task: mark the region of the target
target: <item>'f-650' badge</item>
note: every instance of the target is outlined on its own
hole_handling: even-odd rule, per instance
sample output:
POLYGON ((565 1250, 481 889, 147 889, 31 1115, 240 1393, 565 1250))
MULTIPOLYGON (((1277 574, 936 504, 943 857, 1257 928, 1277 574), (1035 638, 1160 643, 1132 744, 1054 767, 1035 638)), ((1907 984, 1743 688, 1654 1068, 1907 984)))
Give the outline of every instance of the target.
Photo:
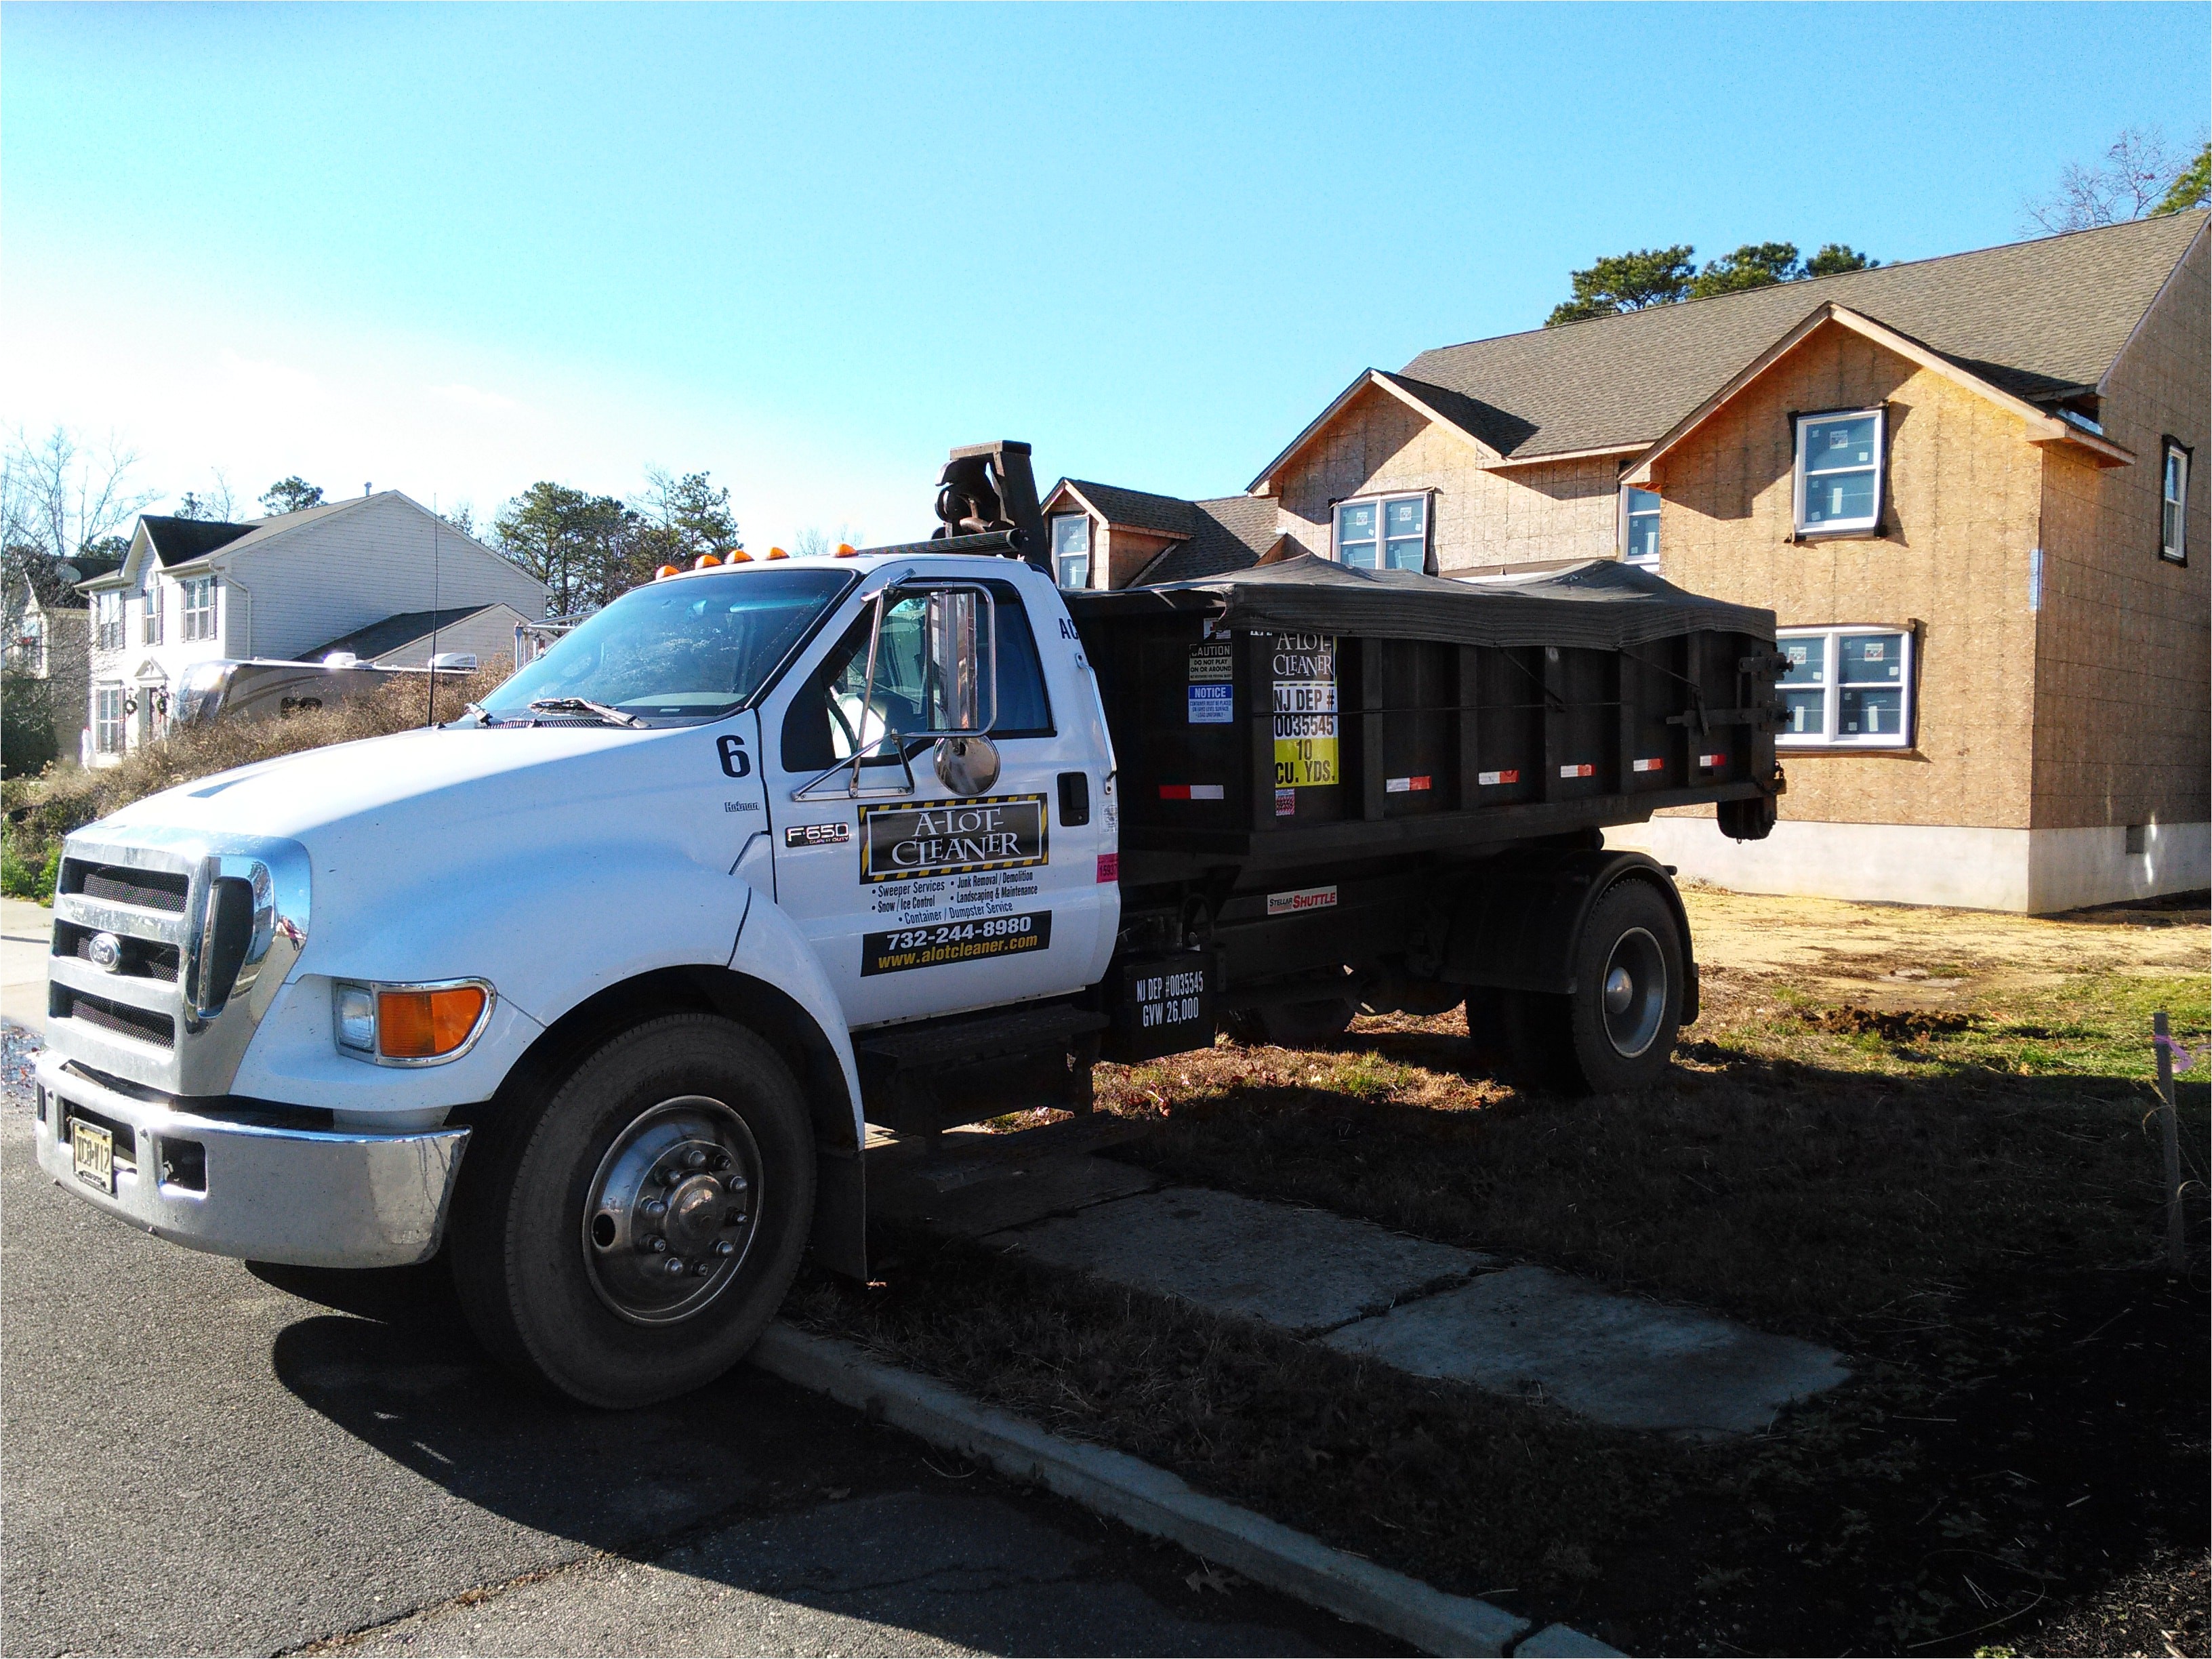
POLYGON ((787 826, 784 833, 787 848, 795 848, 848 843, 852 840, 852 829, 849 823, 842 820, 830 823, 787 826))
POLYGON ((873 882, 1042 865, 1048 855, 1044 795, 1037 794, 939 801, 920 805, 863 805, 862 880, 873 882))

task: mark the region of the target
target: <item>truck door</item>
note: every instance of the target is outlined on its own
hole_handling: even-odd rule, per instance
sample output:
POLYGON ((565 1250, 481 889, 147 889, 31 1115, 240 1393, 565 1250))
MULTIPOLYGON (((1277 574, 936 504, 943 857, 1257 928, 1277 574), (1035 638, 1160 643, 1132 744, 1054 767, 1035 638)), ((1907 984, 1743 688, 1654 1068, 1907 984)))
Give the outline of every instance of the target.
POLYGON ((1093 983, 1103 965, 1102 925, 1109 942, 1119 890, 1098 878, 1099 819, 1092 803, 1104 781, 1085 721, 1072 709, 1056 719, 1028 614, 1013 581, 915 578, 883 596, 879 629, 872 599, 764 706, 777 901, 812 945, 855 1027, 1063 994, 1093 983), (999 778, 987 789, 956 792, 938 775, 931 741, 889 736, 927 732, 941 714, 930 645, 930 592, 950 587, 984 591, 997 704, 989 734, 1001 760, 999 778))

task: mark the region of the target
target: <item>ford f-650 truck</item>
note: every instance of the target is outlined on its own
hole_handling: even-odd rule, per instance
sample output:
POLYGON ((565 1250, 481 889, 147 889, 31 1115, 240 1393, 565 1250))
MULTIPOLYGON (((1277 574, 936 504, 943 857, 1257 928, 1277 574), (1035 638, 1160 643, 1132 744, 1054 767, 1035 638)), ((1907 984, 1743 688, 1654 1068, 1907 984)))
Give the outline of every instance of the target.
POLYGON ((1091 1066, 1211 1044, 1218 1029, 1283 1041, 1327 1040, 1363 1009, 1467 1013, 1559 1087, 1632 1089, 1660 1072, 1698 994, 1687 921, 1666 870, 1599 833, 1669 806, 1713 805, 1729 834, 1759 836, 1774 822, 1777 659, 1771 614, 1702 599, 1609 561, 1526 577, 1458 582, 1304 558, 1167 588, 1063 593, 1048 574, 1025 446, 955 451, 933 541, 817 559, 744 558, 663 572, 576 628, 460 720, 237 769, 149 797, 68 838, 55 901, 46 1048, 37 1064, 37 1158, 58 1183, 98 1208, 180 1245, 273 1262, 368 1269, 445 1257, 473 1328, 514 1368, 586 1403, 633 1406, 695 1389, 740 1358, 779 1305, 808 1246, 837 1271, 864 1271, 866 1123, 922 1133, 1045 1102, 1087 1108, 1091 1066))

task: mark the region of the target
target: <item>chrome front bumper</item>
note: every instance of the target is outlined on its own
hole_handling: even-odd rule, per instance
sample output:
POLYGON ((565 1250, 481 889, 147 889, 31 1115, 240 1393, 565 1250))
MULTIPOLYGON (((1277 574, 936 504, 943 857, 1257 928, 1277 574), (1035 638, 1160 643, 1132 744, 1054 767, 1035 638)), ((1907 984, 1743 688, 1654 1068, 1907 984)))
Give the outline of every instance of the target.
POLYGON ((297 1265, 346 1267, 399 1267, 428 1260, 438 1248, 468 1133, 465 1127, 394 1134, 263 1127, 181 1111, 167 1097, 122 1093, 71 1069, 50 1049, 37 1062, 40 1112, 35 1127, 38 1163, 58 1184, 106 1212, 170 1242, 219 1255, 297 1265), (67 1120, 78 1112, 116 1133, 112 1194, 76 1177, 67 1120))

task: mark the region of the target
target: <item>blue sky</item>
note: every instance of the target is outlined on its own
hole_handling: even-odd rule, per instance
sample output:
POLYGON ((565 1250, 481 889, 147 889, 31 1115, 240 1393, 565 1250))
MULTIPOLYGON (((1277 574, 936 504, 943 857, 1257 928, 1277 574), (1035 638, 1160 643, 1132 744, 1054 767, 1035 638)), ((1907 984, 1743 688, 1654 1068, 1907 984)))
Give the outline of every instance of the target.
POLYGON ((240 7, 9 4, 0 14, 0 421, 36 431, 58 420, 136 447, 148 487, 199 489, 219 465, 244 500, 294 471, 344 495, 369 482, 487 509, 540 476, 626 494, 647 465, 714 470, 757 545, 842 522, 880 540, 923 530, 945 447, 1001 434, 1033 441, 1039 469, 1194 495, 1236 491, 1356 372, 1438 344, 1539 325, 1575 266, 1623 248, 1689 240, 1708 257, 1748 240, 1843 241, 1893 261, 2019 239, 2023 201, 2130 125, 2160 124, 2178 149, 2206 122, 2208 6, 1796 6, 240 7))

